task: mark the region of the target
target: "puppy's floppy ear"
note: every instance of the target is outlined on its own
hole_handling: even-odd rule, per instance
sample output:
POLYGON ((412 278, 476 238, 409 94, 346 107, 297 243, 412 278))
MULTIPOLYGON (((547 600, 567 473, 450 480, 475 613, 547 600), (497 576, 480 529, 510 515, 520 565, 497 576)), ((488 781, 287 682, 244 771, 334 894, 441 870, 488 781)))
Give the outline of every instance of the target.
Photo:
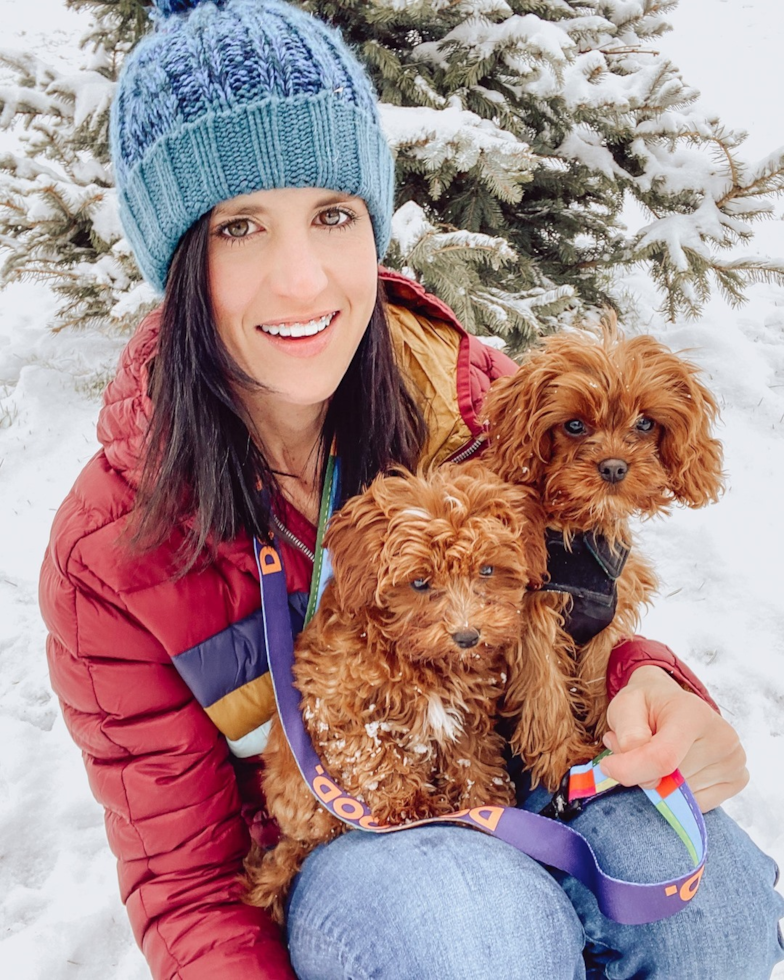
POLYGON ((501 521, 510 529, 520 550, 521 560, 528 574, 528 582, 531 587, 538 588, 543 584, 547 569, 547 553, 545 541, 545 513, 534 488, 499 482, 493 487, 494 501, 492 516, 501 521))
POLYGON ((669 486, 676 499, 690 507, 700 507, 717 500, 724 488, 722 465, 723 453, 721 443, 710 435, 710 418, 703 413, 693 420, 693 424, 688 436, 683 440, 668 429, 664 431, 660 445, 660 455, 669 475, 669 486))
POLYGON ((380 474, 362 494, 349 499, 330 521, 323 543, 329 551, 334 578, 334 586, 337 602, 344 611, 355 614, 363 607, 373 604, 380 576, 382 551, 389 525, 389 518, 384 506, 388 493, 384 483, 384 477, 380 474))
POLYGON ((513 494, 512 498, 513 508, 519 523, 516 533, 522 548, 524 558, 529 574, 529 585, 533 588, 540 588, 546 579, 548 557, 545 539, 546 516, 538 496, 530 487, 512 487, 513 494))
POLYGON ((718 406, 712 394, 698 378, 699 368, 651 340, 652 349, 646 352, 642 346, 648 338, 638 337, 629 343, 642 348, 640 352, 646 360, 646 370, 653 373, 657 390, 655 419, 662 427, 659 448, 660 459, 668 474, 669 487, 676 500, 690 507, 700 507, 717 500, 724 487, 722 470, 723 454, 721 443, 712 436, 712 428, 718 416, 718 406))
POLYGON ((502 478, 513 483, 535 486, 543 480, 552 455, 552 441, 550 435, 550 422, 547 416, 548 394, 557 374, 541 352, 534 352, 522 364, 515 374, 497 379, 490 387, 483 407, 482 418, 488 429, 488 447, 483 459, 502 478))

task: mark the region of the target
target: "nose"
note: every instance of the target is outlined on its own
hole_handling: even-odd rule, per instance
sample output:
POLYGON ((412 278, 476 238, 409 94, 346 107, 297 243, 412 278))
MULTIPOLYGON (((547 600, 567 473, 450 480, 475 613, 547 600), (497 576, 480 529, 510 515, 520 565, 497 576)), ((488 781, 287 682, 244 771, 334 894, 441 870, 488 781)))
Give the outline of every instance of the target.
POLYGON ((470 649, 478 644, 480 636, 480 631, 470 627, 465 629, 457 631, 451 634, 452 638, 457 646, 463 649, 470 649))
POLYGON ((611 484, 619 483, 624 479, 628 472, 629 466, 626 461, 618 458, 609 458, 601 461, 597 464, 598 471, 602 479, 611 484))
POLYGON ((303 233, 298 229, 287 229, 276 236, 264 258, 268 274, 268 281, 273 292, 279 296, 295 299, 303 306, 320 295, 328 285, 328 280, 319 250, 307 233, 303 233))

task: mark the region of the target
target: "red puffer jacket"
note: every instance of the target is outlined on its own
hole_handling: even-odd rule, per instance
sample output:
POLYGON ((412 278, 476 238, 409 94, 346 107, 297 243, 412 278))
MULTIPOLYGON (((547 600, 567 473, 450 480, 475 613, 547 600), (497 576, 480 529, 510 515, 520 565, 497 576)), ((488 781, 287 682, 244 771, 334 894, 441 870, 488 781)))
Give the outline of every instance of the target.
MULTIPOLYGON (((167 545, 140 559, 128 554, 123 537, 134 496, 139 455, 150 406, 146 394, 148 365, 157 347, 157 316, 142 323, 122 357, 117 376, 107 390, 97 432, 103 449, 88 463, 56 516, 41 575, 41 608, 50 634, 47 648, 52 685, 59 698, 69 730, 83 753, 93 793, 104 808, 109 843, 118 860, 120 885, 135 934, 156 980, 259 980, 294 976, 279 932, 262 911, 242 904, 237 876, 252 833, 264 838, 264 823, 256 757, 242 760, 231 756, 225 735, 236 721, 226 674, 241 674, 256 654, 253 624, 259 608, 259 585, 251 544, 245 535, 222 547, 210 568, 172 580, 173 555, 182 537, 176 529, 167 545)), ((492 379, 515 369, 510 360, 465 335, 448 309, 401 276, 385 275, 393 309, 393 334, 410 378, 436 410, 436 432, 429 447, 430 458, 443 458, 477 434, 476 411, 492 379)), ((657 663, 704 693, 664 647, 636 639, 617 648, 608 677, 614 694, 640 663, 657 663)), ((283 543, 289 592, 295 597, 307 591, 311 569, 306 554, 283 543)), ((312 548, 315 530, 297 513, 290 513, 287 526, 306 546, 312 548)), ((262 683, 264 664, 238 686, 262 683)))

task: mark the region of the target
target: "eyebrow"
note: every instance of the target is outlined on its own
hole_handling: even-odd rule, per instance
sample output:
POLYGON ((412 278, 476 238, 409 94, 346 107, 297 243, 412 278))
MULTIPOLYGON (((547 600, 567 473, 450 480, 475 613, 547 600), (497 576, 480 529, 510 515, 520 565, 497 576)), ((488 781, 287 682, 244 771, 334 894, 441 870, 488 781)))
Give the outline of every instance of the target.
MULTIPOLYGON (((262 205, 250 203, 246 205, 235 199, 231 199, 215 206, 213 210, 214 217, 219 218, 238 213, 253 216, 262 216, 269 213, 268 209, 262 205)), ((316 209, 331 204, 344 203, 359 198, 355 195, 350 195, 343 192, 333 191, 325 191, 324 196, 317 199, 313 205, 316 209)))

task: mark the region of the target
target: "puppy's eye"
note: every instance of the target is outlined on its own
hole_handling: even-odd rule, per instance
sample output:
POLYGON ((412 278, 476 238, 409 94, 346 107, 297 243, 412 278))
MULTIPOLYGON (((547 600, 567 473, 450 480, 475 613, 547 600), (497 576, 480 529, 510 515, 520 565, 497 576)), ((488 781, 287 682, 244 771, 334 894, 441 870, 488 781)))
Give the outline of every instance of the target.
POLYGON ((483 565, 479 571, 479 575, 483 577, 489 577, 493 575, 494 571, 494 566, 490 565, 483 565))
POLYGON ((655 423, 653 419, 642 415, 635 424, 636 429, 641 432, 647 433, 653 430, 655 423))
POLYGON ((563 427, 566 433, 571 436, 579 436, 587 434, 587 428, 583 421, 579 419, 573 419, 564 423, 563 427))
POLYGON ((427 580, 422 578, 418 578, 413 580, 410 584, 412 589, 418 592, 427 592, 430 588, 430 584, 427 580))

